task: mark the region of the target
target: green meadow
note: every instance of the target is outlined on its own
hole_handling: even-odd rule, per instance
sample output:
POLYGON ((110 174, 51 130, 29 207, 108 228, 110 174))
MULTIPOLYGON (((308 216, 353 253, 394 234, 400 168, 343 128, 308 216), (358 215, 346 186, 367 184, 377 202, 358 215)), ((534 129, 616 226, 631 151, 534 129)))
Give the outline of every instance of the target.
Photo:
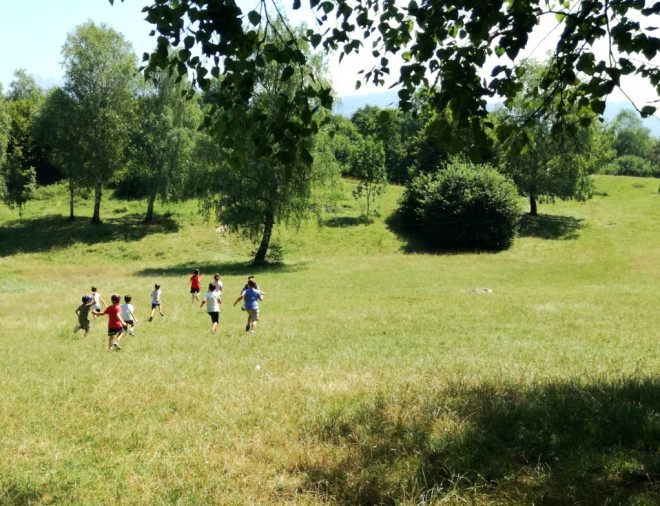
POLYGON ((660 201, 659 180, 598 175, 596 197, 585 203, 541 204, 538 218, 525 217, 513 248, 499 253, 431 254, 394 233, 388 223, 402 189, 390 186, 372 223, 365 223, 345 181, 344 198, 334 210, 295 229, 280 227, 276 239, 284 255, 281 263, 252 267, 253 245, 201 216, 196 202, 159 205, 156 223, 143 225, 144 203, 105 199, 101 208, 103 225, 90 225, 92 200, 76 201, 77 220, 68 222, 68 199, 64 186, 40 188, 37 200, 29 203, 22 218, 2 206, 0 215, 0 504, 301 504, 438 504, 657 505, 660 497, 660 201), (87 339, 73 333, 76 307, 94 284, 108 304, 112 293, 131 294, 139 321, 135 336, 125 336, 121 352, 107 352, 106 318, 97 318, 87 339), (194 268, 201 269, 203 289, 217 271, 225 284, 219 332, 212 336, 210 318, 189 295, 189 278, 194 268), (245 333, 245 313, 231 306, 251 273, 266 294, 256 335, 245 333), (153 283, 162 284, 164 316, 148 321, 153 283))

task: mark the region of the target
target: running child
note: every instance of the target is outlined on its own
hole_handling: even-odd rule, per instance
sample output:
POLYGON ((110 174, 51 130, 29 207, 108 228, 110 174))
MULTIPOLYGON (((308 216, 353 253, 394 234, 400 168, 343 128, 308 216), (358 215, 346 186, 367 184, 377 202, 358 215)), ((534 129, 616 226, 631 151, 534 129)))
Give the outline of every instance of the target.
POLYGON ((114 349, 121 350, 120 341, 124 333, 124 329, 127 326, 121 315, 120 298, 119 294, 114 294, 111 296, 112 306, 107 306, 104 312, 92 311, 96 316, 108 315, 108 351, 112 351, 114 349))
POLYGON ((264 291, 262 292, 256 288, 257 285, 255 279, 252 277, 248 279, 247 288, 241 294, 234 303, 234 307, 239 302, 243 300, 245 301, 244 306, 248 315, 246 327, 246 332, 248 331, 254 334, 259 317, 259 304, 258 302, 263 300, 264 291))
POLYGON ((96 286, 92 286, 91 289, 91 296, 93 300, 92 310, 99 312, 101 311, 101 305, 99 304, 103 303, 104 308, 107 308, 107 305, 103 299, 98 291, 96 286))
POLYGON ((81 329, 85 330, 83 337, 87 337, 89 331, 91 327, 91 323, 89 319, 89 315, 92 308, 93 298, 89 295, 83 295, 82 298, 82 304, 74 311, 78 318, 78 324, 74 328, 74 333, 76 333, 81 329))
POLYGON ((125 303, 121 304, 122 318, 127 325, 130 326, 130 329, 125 328, 124 330, 128 330, 130 335, 134 336, 134 328, 138 321, 134 314, 134 307, 131 303, 132 297, 128 294, 124 296, 124 302, 125 303))
POLYGON ((161 298, 162 292, 160 288, 162 286, 159 284, 155 284, 155 288, 151 294, 152 298, 151 305, 152 307, 149 320, 151 322, 153 319, 153 315, 156 308, 158 308, 160 315, 164 316, 162 311, 161 298))
POLYGON ((221 294, 223 287, 223 283, 220 279, 220 275, 216 273, 212 282, 211 283, 214 287, 214 291, 216 291, 220 293, 221 294))
POLYGON ((190 290, 191 296, 191 305, 194 305, 195 300, 199 301, 199 293, 201 288, 199 270, 195 269, 192 276, 190 278, 191 286, 190 290))
POLYGON ((207 310, 212 322, 211 334, 215 334, 218 325, 221 301, 221 294, 216 288, 214 284, 210 283, 208 287, 208 291, 205 296, 200 306, 201 309, 206 303, 207 307, 207 310))

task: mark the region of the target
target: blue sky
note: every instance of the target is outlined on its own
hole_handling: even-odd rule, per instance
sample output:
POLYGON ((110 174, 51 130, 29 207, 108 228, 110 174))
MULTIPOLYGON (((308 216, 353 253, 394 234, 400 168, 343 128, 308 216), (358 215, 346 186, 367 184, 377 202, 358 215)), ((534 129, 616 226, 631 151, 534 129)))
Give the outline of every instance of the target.
POLYGON ((148 37, 152 26, 144 20, 144 15, 141 11, 147 0, 115 0, 115 5, 111 6, 108 0, 4 0, 2 4, 0 23, 0 81, 5 91, 13 78, 14 70, 24 69, 36 79, 40 85, 54 84, 63 77, 61 50, 69 34, 79 25, 91 20, 98 24, 103 23, 122 33, 132 46, 138 56, 155 46, 155 37, 148 37))
MULTIPOLYGON (((144 5, 150 4, 150 0, 116 0, 112 7, 108 0, 3 0, 0 15, 0 82, 5 93, 16 69, 24 69, 37 80, 38 84, 44 87, 62 83, 63 75, 61 50, 69 33, 73 32, 75 27, 90 20, 98 24, 104 23, 121 33, 132 45, 140 61, 144 52, 149 52, 156 45, 156 38, 148 36, 153 26, 144 20, 145 14, 141 12, 144 5)), ((341 95, 355 94, 354 85, 357 76, 354 72, 361 67, 353 60, 345 58, 340 70, 333 71, 336 91, 341 95), (347 73, 347 69, 351 69, 354 73, 347 73)), ((257 4, 257 0, 239 0, 239 4, 247 5, 246 12, 257 4)), ((383 89, 363 86, 362 92, 384 91, 383 89)), ((292 21, 299 23, 305 13, 297 14, 292 21)), ((288 5, 290 0, 283 0, 288 5)))

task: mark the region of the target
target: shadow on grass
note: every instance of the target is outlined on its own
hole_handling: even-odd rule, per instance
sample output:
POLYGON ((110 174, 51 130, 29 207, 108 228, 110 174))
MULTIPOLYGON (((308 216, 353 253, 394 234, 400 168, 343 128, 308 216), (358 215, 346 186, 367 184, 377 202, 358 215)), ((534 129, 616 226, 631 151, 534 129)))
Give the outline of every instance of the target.
POLYGON ((528 214, 523 216, 520 222, 519 236, 553 240, 571 240, 579 238, 579 231, 582 227, 582 219, 577 219, 572 217, 551 215, 542 215, 532 216, 528 214))
POLYGON ((411 229, 409 225, 404 221, 399 213, 395 212, 386 218, 385 222, 388 229, 404 242, 404 244, 401 249, 406 254, 448 255, 456 255, 476 253, 496 253, 502 249, 485 250, 480 248, 441 248, 428 243, 424 235, 411 229))
POLYGON ((461 503, 466 497, 479 504, 655 504, 660 494, 660 382, 649 379, 587 386, 565 383, 521 389, 516 387, 485 385, 470 389, 457 385, 435 394, 435 398, 413 397, 409 394, 376 399, 342 411, 327 414, 307 429, 311 442, 322 445, 323 453, 305 456, 294 467, 308 477, 303 489, 312 490, 337 504, 399 504, 412 497, 461 503))
POLYGON ((332 228, 343 228, 371 224, 373 220, 364 216, 358 217, 334 217, 324 220, 323 225, 332 228))
POLYGON ((298 264, 272 263, 260 264, 256 265, 251 262, 230 262, 215 264, 203 264, 189 262, 163 268, 148 268, 137 272, 137 275, 153 277, 156 276, 181 276, 190 275, 194 269, 199 269, 202 275, 207 276, 219 273, 222 279, 223 276, 242 275, 246 276, 251 275, 257 276, 266 273, 285 273, 302 271, 306 269, 306 264, 302 263, 298 264))
POLYGON ((87 219, 80 218, 72 221, 62 216, 48 216, 40 218, 12 222, 0 228, 0 257, 13 255, 19 253, 43 252, 67 247, 77 243, 90 244, 104 243, 119 240, 130 242, 138 240, 152 233, 176 233, 179 229, 178 224, 172 219, 166 216, 148 224, 143 223, 143 214, 134 214, 120 217, 106 219, 100 224, 93 224, 87 219))

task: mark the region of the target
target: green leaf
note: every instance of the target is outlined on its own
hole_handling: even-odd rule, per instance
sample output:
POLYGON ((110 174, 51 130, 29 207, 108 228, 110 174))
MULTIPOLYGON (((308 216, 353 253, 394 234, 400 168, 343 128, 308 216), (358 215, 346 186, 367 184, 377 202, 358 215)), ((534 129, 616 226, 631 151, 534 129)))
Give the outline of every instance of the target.
POLYGON ((281 79, 284 83, 285 82, 293 76, 294 72, 294 68, 291 66, 286 66, 282 72, 281 79))
POLYGON ((641 116, 645 118, 653 115, 656 111, 656 107, 647 105, 642 108, 640 112, 641 116))
POLYGON ((253 26, 256 26, 260 24, 261 20, 261 16, 258 12, 254 11, 250 11, 248 14, 248 19, 253 26))

